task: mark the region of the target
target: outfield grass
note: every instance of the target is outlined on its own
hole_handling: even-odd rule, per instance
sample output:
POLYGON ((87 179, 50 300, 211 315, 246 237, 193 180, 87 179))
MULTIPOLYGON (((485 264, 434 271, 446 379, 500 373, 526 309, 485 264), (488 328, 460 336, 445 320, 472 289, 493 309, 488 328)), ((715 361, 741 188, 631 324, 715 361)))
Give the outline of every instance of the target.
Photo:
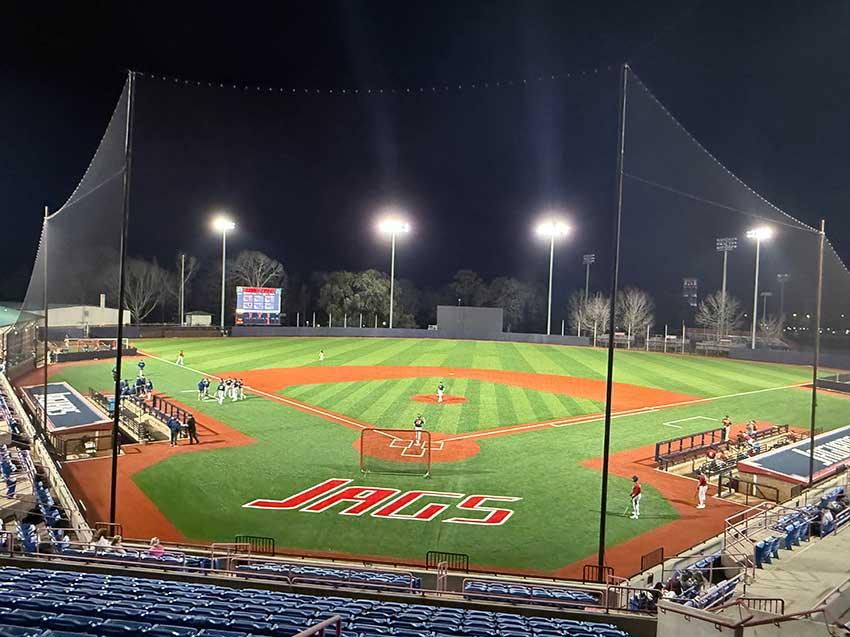
MULTIPOLYGON (((137 483, 187 538, 230 542, 236 533, 273 536, 282 547, 421 559, 427 549, 467 552, 475 563, 500 568, 553 570, 592 554, 596 550, 600 473, 580 466, 583 461, 601 455, 601 420, 529 431, 516 435, 479 439, 480 454, 461 462, 435 465, 432 481, 407 476, 361 475, 358 470, 357 432, 260 396, 238 403, 197 402, 194 393, 198 373, 163 361, 149 360, 146 370, 157 388, 193 406, 202 422, 205 413, 258 440, 256 445, 176 455, 134 476, 137 483), (241 505, 257 498, 280 499, 331 477, 350 478, 361 484, 400 488, 517 496, 523 499, 510 506, 517 512, 504 526, 492 528, 323 514, 245 509, 241 505)), ((318 349, 326 349, 325 365, 430 365, 532 371, 601 379, 605 361, 603 350, 503 343, 358 339, 194 339, 140 342, 143 350, 171 359, 184 348, 187 366, 210 372, 318 364, 318 349)), ((612 453, 653 444, 658 440, 708 429, 728 412, 738 423, 751 418, 808 427, 810 393, 798 388, 775 389, 806 381, 807 369, 700 358, 617 352, 617 380, 704 396, 728 396, 702 403, 614 419, 612 431, 612 453), (729 396, 765 388, 761 393, 729 396)), ((436 383, 433 377, 289 387, 286 394, 382 426, 420 407, 406 398, 411 393, 431 393, 436 383)), ((507 392, 484 382, 459 391, 453 383, 448 393, 468 395, 468 404, 452 406, 420 405, 441 409, 439 420, 457 432, 486 425, 468 422, 489 413, 502 423, 547 419, 555 410, 572 408, 558 396, 507 392), (457 420, 448 417, 457 408, 457 420)), ((611 476, 607 544, 613 545, 675 519, 676 513, 649 483, 644 489, 643 516, 638 522, 621 516, 631 486, 627 480, 611 476)), ((110 390, 112 363, 66 367, 58 377, 81 389, 110 390)), ((819 424, 826 429, 849 424, 848 400, 825 394, 819 397, 819 424)), ((577 402, 576 409, 591 409, 577 402)))

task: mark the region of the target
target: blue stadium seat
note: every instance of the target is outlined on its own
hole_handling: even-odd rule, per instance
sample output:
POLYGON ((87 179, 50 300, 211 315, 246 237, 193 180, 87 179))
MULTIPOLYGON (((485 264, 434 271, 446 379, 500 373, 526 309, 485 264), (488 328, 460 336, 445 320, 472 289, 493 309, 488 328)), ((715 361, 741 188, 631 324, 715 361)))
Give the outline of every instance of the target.
POLYGON ((176 625, 160 624, 156 624, 145 633, 145 637, 195 637, 198 631, 193 628, 176 625))
POLYGON ((7 637, 39 637, 42 633, 41 628, 35 628, 11 625, 2 623, 0 623, 0 635, 7 637))

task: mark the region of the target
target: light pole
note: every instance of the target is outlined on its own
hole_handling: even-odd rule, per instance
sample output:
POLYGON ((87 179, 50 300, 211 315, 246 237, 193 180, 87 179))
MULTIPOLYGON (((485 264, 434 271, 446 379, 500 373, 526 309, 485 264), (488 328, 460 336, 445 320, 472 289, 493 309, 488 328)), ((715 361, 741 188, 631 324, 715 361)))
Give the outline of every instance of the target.
POLYGON ((784 317, 784 288, 786 284, 790 278, 790 274, 786 273, 777 274, 777 281, 780 287, 780 308, 779 313, 780 317, 784 317))
POLYGON ((766 291, 760 293, 763 302, 762 319, 764 321, 766 321, 767 314, 766 309, 767 299, 772 296, 772 292, 766 291))
POLYGON ((185 254, 180 254, 181 264, 181 280, 180 285, 179 304, 179 308, 180 322, 181 328, 184 324, 184 297, 185 275, 185 254))
POLYGON ((219 215, 213 219, 213 228, 217 231, 221 232, 222 236, 222 262, 221 266, 222 270, 221 283, 221 314, 220 327, 223 334, 225 326, 225 279, 226 257, 226 240, 227 232, 235 229, 236 225, 232 220, 223 215, 219 215))
POLYGON ((380 221, 378 225, 379 232, 391 235, 391 261, 390 284, 389 315, 389 321, 388 326, 391 330, 393 326, 394 290, 394 278, 395 262, 396 240, 397 235, 402 234, 407 234, 410 230, 410 224, 398 217, 392 216, 388 216, 380 221))
POLYGON ((552 297, 553 273, 554 247, 556 238, 564 237, 569 233, 570 229, 564 222, 554 218, 549 218, 538 223, 536 229, 536 233, 539 237, 549 239, 550 245, 549 274, 548 297, 547 329, 546 334, 551 335, 551 329, 552 297))
POLYGON ((584 300, 585 304, 587 304, 589 295, 589 280, 590 268, 591 264, 595 263, 596 254, 584 254, 583 257, 583 263, 586 267, 586 280, 584 300))
POLYGON ((768 226, 760 226, 749 230, 746 234, 747 238, 756 240, 755 262, 754 289, 754 296, 752 326, 751 349, 755 350, 756 344, 757 316, 759 291, 758 293, 760 250, 760 245, 762 241, 767 240, 772 236, 773 232, 768 226))
POLYGON ((729 252, 737 248, 737 237, 716 238, 716 250, 723 253, 722 287, 721 292, 721 306, 720 329, 719 337, 722 338, 725 330, 726 310, 727 265, 728 257, 729 252))

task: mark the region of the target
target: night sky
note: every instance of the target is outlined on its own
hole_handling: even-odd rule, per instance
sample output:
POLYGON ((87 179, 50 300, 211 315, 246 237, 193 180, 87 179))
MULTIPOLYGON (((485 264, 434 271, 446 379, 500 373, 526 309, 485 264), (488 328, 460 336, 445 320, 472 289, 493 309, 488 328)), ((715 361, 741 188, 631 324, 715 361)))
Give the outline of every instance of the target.
MULTIPOLYGON (((556 257, 561 294, 582 284, 581 253, 607 251, 614 184, 618 65, 627 59, 645 84, 711 152, 766 198, 812 226, 826 217, 828 234, 840 255, 850 262, 847 105, 850 101, 850 6, 845 2, 412 2, 212 3, 120 3, 8 5, 0 32, 0 204, 4 223, 14 223, 15 240, 4 232, 2 296, 21 296, 35 252, 43 205, 58 209, 76 185, 95 149, 122 88, 127 67, 147 74, 138 81, 131 254, 157 258, 170 266, 178 249, 213 258, 220 246, 206 224, 214 209, 227 209, 240 224, 231 249, 259 248, 278 258, 291 272, 388 267, 388 246, 374 235, 373 220, 382 206, 397 205, 408 212, 415 231, 399 248, 399 276, 436 288, 460 268, 545 282, 547 250, 530 232, 538 212, 550 207, 566 210, 577 231, 556 257), (206 82, 265 87, 263 92, 208 88, 206 82), (205 82, 200 88, 149 77, 163 75, 205 82), (533 88, 491 86, 506 79, 531 81, 533 88), (398 95, 366 96, 365 90, 397 88, 398 95), (431 86, 464 86, 428 96, 431 86), (299 89, 297 99, 267 88, 299 89)), ((594 288, 607 285, 602 267, 594 271, 594 288)))

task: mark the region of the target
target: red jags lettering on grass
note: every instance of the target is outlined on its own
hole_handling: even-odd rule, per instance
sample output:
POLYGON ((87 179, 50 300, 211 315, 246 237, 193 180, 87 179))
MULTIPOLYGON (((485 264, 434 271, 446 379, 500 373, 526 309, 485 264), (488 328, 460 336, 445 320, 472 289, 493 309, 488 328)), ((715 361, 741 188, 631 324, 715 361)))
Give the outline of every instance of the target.
POLYGON ((488 514, 484 519, 464 518, 460 517, 447 519, 443 522, 462 524, 489 525, 502 525, 514 514, 514 510, 480 506, 487 500, 492 500, 502 502, 513 502, 521 500, 522 498, 506 496, 474 495, 470 495, 463 501, 456 506, 462 510, 483 511, 488 512, 488 514))
POLYGON ((427 496, 435 497, 462 498, 464 494, 445 492, 423 491, 410 491, 370 514, 374 517, 423 521, 431 521, 451 506, 447 504, 429 503, 413 514, 404 514, 399 512, 421 498, 427 496))
POLYGON ((339 513, 343 515, 359 516, 376 506, 401 492, 397 489, 364 487, 355 486, 346 488, 304 508, 301 512, 321 513, 341 502, 356 502, 339 513))
POLYGON ((401 512, 425 497, 464 499, 455 505, 461 511, 487 514, 480 518, 452 517, 443 521, 448 523, 487 526, 500 526, 512 517, 516 511, 483 505, 488 501, 503 502, 519 502, 521 497, 485 495, 466 495, 461 493, 415 490, 402 493, 397 489, 361 486, 345 486, 353 481, 346 479, 330 479, 282 500, 254 500, 243 507, 282 510, 298 509, 302 512, 323 513, 341 503, 352 503, 341 511, 339 515, 360 516, 372 510, 371 516, 380 519, 409 520, 428 522, 433 521, 448 510, 452 504, 429 502, 413 513, 401 512))
POLYGON ((243 508, 258 508, 288 510, 297 509, 310 501, 315 499, 351 482, 353 480, 347 479, 329 479, 319 484, 295 494, 284 500, 278 500, 258 499, 250 502, 243 505, 243 508))

